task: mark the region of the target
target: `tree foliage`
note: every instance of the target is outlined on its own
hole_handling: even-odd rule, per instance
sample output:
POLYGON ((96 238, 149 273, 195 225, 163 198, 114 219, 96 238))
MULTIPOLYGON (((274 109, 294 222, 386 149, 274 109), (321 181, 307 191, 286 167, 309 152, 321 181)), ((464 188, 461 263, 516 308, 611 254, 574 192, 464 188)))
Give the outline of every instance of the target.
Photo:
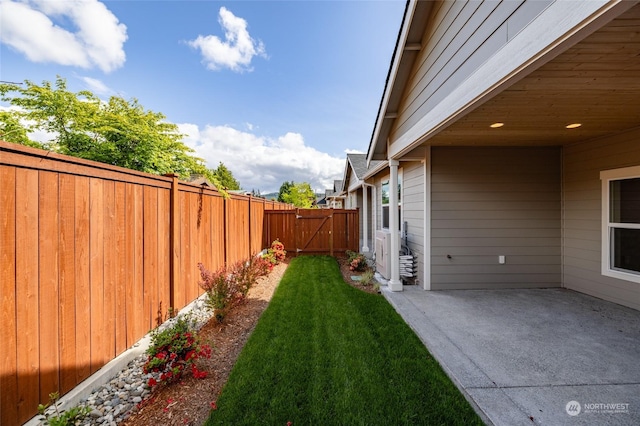
POLYGON ((22 124, 19 119, 14 113, 7 111, 0 111, 0 140, 33 147, 38 148, 45 148, 45 146, 35 141, 29 140, 28 135, 29 129, 22 124))
POLYGON ((218 181, 222 187, 227 190, 237 190, 241 189, 240 184, 235 178, 230 170, 221 162, 220 162, 218 167, 214 171, 213 169, 213 174, 217 177, 218 181))
MULTIPOLYGON (((126 100, 118 96, 113 96, 107 101, 103 101, 89 91, 71 92, 67 89, 66 80, 58 77, 53 85, 46 81, 39 85, 27 80, 23 86, 12 84, 0 84, 0 99, 19 108, 9 112, 10 118, 1 120, 9 142, 9 126, 22 123, 30 123, 28 131, 38 130, 48 132, 52 138, 44 147, 60 153, 155 174, 175 173, 186 180, 191 174, 202 174, 217 185, 217 177, 206 168, 203 160, 194 156, 193 151, 182 142, 183 135, 179 133, 177 125, 168 122, 163 114, 144 109, 136 99, 126 100)), ((15 131, 16 139, 20 131, 15 131)))
POLYGON ((301 208, 311 208, 315 199, 315 194, 309 183, 305 182, 299 183, 295 183, 291 182, 287 192, 282 193, 282 185, 281 188, 281 193, 279 196, 279 202, 282 195, 282 202, 288 203, 301 208))
POLYGON ((294 182, 284 181, 281 185, 278 196, 277 201, 282 202, 286 202, 285 200, 285 196, 286 196, 290 193, 291 189, 294 185, 294 182))

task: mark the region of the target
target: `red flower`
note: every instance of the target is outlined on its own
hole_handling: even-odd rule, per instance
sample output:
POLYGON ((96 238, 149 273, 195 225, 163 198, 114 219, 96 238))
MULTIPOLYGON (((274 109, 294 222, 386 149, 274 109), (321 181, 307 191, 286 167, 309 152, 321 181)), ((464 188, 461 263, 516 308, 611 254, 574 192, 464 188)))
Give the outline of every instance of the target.
POLYGON ((217 410, 217 406, 216 401, 212 401, 210 404, 211 409, 213 410, 217 410))
POLYGON ((151 387, 153 387, 157 385, 157 381, 153 378, 150 378, 148 382, 148 385, 151 387))

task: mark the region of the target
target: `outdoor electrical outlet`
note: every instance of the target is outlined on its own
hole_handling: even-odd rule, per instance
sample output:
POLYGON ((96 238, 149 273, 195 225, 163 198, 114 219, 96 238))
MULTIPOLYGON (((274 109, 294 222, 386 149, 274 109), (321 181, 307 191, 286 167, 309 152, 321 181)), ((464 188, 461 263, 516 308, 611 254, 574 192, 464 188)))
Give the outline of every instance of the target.
POLYGON ((500 255, 499 258, 499 264, 505 264, 505 257, 504 255, 500 255))

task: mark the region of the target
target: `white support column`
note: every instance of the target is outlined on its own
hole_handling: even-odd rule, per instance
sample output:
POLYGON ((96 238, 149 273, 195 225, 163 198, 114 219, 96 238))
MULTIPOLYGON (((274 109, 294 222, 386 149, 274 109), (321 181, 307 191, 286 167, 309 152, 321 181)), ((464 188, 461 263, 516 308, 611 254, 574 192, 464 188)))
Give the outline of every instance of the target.
POLYGON ((362 221, 363 225, 362 229, 363 235, 363 245, 361 249, 362 253, 368 253, 370 250, 368 244, 369 225, 368 222, 368 189, 367 184, 363 183, 362 185, 363 197, 363 207, 362 212, 363 216, 362 221))
POLYGON ((399 161, 390 158, 389 163, 390 172, 389 193, 389 225, 391 241, 390 242, 390 251, 389 256, 391 256, 390 263, 390 279, 387 285, 391 291, 402 291, 403 287, 399 272, 399 252, 400 246, 399 237, 398 190, 398 171, 399 161))

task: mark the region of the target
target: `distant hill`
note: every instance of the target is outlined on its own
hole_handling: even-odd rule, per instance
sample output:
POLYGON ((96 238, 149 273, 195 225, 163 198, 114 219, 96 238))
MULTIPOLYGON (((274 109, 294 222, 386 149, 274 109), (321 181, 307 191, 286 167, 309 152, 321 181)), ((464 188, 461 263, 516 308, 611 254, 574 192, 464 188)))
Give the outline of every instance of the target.
MULTIPOLYGON (((271 193, 261 194, 262 197, 269 200, 275 200, 277 201, 279 193, 280 192, 273 192, 271 193)), ((316 193, 316 199, 318 199, 324 197, 324 194, 322 193, 316 193)))
POLYGON ((262 197, 269 200, 277 200, 279 193, 280 192, 273 192, 271 193, 261 194, 262 197))

